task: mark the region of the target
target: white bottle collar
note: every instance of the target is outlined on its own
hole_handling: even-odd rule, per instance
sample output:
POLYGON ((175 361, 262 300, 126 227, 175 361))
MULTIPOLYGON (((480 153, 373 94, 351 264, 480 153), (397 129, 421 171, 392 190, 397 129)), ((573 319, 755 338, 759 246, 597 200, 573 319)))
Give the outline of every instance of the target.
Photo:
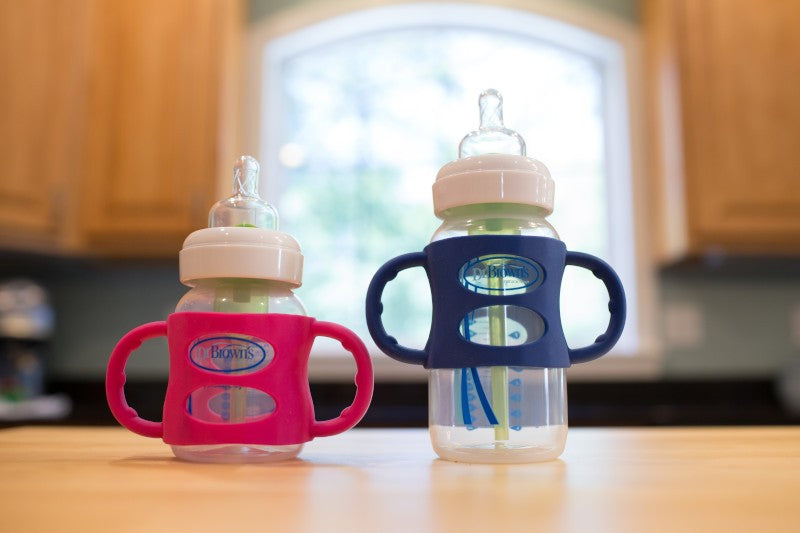
POLYGON ((456 207, 487 203, 509 203, 538 206, 546 210, 547 214, 552 213, 553 209, 555 184, 546 166, 540 161, 520 155, 496 154, 482 154, 452 161, 441 168, 433 185, 434 212, 440 219, 443 211, 456 207))
POLYGON ((185 284, 201 279, 218 278, 244 278, 282 281, 298 287, 302 284, 302 274, 303 258, 299 245, 295 239, 288 234, 277 231, 250 227, 215 227, 198 230, 192 233, 186 238, 179 256, 180 281, 185 284))

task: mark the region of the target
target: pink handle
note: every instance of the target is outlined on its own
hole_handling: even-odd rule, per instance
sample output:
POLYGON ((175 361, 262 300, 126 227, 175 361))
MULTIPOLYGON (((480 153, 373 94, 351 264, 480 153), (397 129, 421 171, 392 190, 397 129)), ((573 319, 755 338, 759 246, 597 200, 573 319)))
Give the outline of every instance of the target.
POLYGON ((129 406, 124 395, 125 373, 125 365, 132 352, 139 348, 143 341, 153 338, 167 335, 167 323, 162 321, 145 324, 130 331, 117 343, 111 355, 107 369, 106 378, 106 394, 108 403, 112 413, 119 423, 128 429, 143 436, 161 438, 163 434, 163 423, 151 421, 140 418, 135 410, 129 406))
POLYGON ((371 401, 373 390, 373 371, 369 354, 366 347, 355 333, 340 325, 328 322, 316 321, 312 327, 312 333, 316 336, 329 337, 340 341, 343 347, 353 355, 356 363, 355 383, 357 388, 353 403, 342 411, 341 415, 331 420, 313 422, 311 430, 312 436, 331 436, 345 431, 356 425, 366 413, 371 401))

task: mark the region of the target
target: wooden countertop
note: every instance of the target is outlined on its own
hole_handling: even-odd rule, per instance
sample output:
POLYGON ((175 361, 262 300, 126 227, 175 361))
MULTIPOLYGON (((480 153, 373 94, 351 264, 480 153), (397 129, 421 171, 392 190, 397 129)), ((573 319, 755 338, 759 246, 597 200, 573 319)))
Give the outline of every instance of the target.
POLYGON ((353 531, 362 532, 484 531, 488 533, 542 531, 800 531, 800 428, 571 429, 566 450, 559 460, 527 465, 482 465, 453 463, 436 459, 425 430, 358 430, 308 443, 297 461, 256 465, 215 465, 186 463, 174 459, 168 446, 160 441, 137 436, 121 428, 69 428, 31 427, 0 430, 0 532, 48 531, 226 531, 353 531))

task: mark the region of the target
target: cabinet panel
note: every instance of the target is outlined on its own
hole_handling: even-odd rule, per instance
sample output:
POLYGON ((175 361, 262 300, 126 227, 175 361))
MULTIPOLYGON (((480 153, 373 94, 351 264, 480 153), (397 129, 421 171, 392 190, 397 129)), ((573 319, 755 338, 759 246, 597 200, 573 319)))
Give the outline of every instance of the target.
POLYGON ((747 0, 682 1, 679 7, 679 30, 685 38, 681 40, 682 92, 685 96, 684 109, 686 167, 694 226, 698 242, 748 246, 764 239, 776 246, 784 239, 796 239, 795 246, 800 249, 800 153, 797 147, 800 140, 800 34, 800 4, 781 0, 754 2, 747 0))
MULTIPOLYGON (((661 167, 654 174, 662 173, 662 191, 682 189, 686 221, 667 220, 679 211, 667 204, 663 221, 667 232, 685 222, 686 249, 690 254, 717 250, 735 253, 800 253, 800 97, 800 7, 800 3, 783 0, 674 0, 656 0, 646 3, 645 16, 655 107, 660 109, 661 130, 656 129, 656 158, 661 167), (666 114, 673 97, 680 115, 679 148, 671 151, 667 138, 673 133, 662 127, 671 120, 666 114)), ((680 197, 665 193, 661 201, 674 202, 680 197)))
POLYGON ((211 206, 219 159, 220 102, 223 56, 231 36, 232 11, 223 0, 145 0, 134 2, 98 2, 93 34, 95 42, 104 44, 93 48, 91 58, 93 83, 90 89, 87 167, 83 196, 87 201, 83 210, 82 231, 91 247, 114 251, 148 249, 156 253, 176 252, 183 238, 191 231, 205 225, 207 209, 211 206))
POLYGON ((241 2, 224 0, 138 0, 134 2, 116 2, 105 0, 31 0, 23 2, 0 1, 0 140, 0 245, 7 248, 100 255, 159 256, 174 257, 184 237, 206 223, 222 160, 232 161, 231 140, 235 115, 230 109, 236 91, 235 70, 241 21, 241 2))
POLYGON ((85 86, 86 6, 48 0, 33 0, 26 2, 0 2, 0 73, 0 152, 0 240, 20 248, 41 249, 64 243, 71 238, 74 228, 67 216, 71 207, 72 185, 80 178, 80 153, 83 148, 81 133, 84 127, 82 97, 85 86))

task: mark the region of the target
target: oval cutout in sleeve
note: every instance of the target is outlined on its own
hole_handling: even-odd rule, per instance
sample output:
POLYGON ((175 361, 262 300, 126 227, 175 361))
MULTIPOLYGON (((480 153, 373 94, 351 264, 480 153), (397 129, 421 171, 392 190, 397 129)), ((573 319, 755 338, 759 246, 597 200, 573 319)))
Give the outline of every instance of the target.
POLYGON ((242 423, 260 420, 272 414, 276 406, 276 402, 269 394, 257 389, 246 387, 226 385, 216 385, 196 389, 187 397, 186 406, 187 413, 194 418, 205 422, 216 423, 242 423))
POLYGON ((541 266, 533 260, 521 256, 494 254, 471 259, 461 267, 458 274, 460 283, 468 290, 482 294, 501 295, 519 294, 530 292, 537 288, 544 281, 544 272, 541 266))
POLYGON ((496 305, 476 309, 465 316, 460 325, 459 332, 464 339, 475 344, 497 346, 517 346, 535 342, 543 336, 546 330, 545 322, 541 315, 527 308, 508 305, 496 305))

